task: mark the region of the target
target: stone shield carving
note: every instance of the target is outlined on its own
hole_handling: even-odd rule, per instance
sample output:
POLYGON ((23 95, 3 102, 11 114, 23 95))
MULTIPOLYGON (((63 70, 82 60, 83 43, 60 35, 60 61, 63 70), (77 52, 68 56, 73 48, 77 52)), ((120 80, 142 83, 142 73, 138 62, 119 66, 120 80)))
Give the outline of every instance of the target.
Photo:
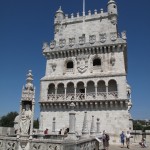
POLYGON ((90 44, 94 44, 96 41, 96 35, 91 35, 90 34, 89 39, 90 44))
POLYGON ((69 46, 71 47, 75 45, 75 38, 69 38, 69 46))
POLYGON ((117 39, 117 33, 116 32, 112 32, 110 35, 110 38, 112 41, 116 41, 117 39))
POLYGON ((59 43, 60 48, 63 48, 66 44, 66 40, 65 39, 61 39, 60 38, 59 43))
POLYGON ((106 38, 106 33, 101 33, 100 36, 100 42, 103 43, 105 42, 107 37, 106 38))
POLYGON ((77 68, 80 73, 83 73, 87 70, 88 66, 88 60, 89 56, 83 55, 83 54, 77 57, 77 68))
POLYGON ((54 40, 50 42, 50 49, 54 49, 56 45, 56 41, 54 40))
POLYGON ((81 35, 83 36, 79 37, 79 43, 80 45, 84 45, 85 43, 85 35, 81 35))

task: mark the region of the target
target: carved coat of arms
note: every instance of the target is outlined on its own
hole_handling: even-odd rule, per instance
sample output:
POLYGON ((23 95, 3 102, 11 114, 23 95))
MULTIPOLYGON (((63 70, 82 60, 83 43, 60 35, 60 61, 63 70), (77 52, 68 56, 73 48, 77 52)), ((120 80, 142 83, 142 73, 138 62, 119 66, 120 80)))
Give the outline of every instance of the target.
POLYGON ((106 41, 106 33, 101 33, 100 36, 100 42, 103 43, 106 41))
POLYGON ((110 35, 110 38, 112 41, 116 41, 117 39, 117 33, 116 32, 112 32, 110 35))
POLYGON ((63 48, 66 44, 66 40, 65 39, 61 39, 60 38, 59 43, 60 48, 63 48))
POLYGON ((54 40, 50 42, 50 49, 54 49, 56 45, 56 41, 54 40))
POLYGON ((83 36, 79 37, 79 43, 80 45, 84 45, 85 43, 85 35, 81 35, 83 36))
POLYGON ((90 44, 94 44, 96 41, 96 35, 91 35, 90 34, 89 39, 90 44))
POLYGON ((83 55, 79 55, 77 58, 77 68, 80 73, 83 73, 87 70, 88 66, 88 60, 89 56, 85 55, 81 54, 83 55))
POLYGON ((69 38, 69 46, 71 46, 71 47, 75 45, 75 38, 69 38))

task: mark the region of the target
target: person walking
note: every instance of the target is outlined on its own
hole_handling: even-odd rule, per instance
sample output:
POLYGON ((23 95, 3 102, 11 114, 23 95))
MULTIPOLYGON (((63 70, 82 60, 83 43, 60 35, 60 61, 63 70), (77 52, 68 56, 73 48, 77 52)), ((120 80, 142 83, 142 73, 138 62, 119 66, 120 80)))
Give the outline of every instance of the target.
POLYGON ((122 131, 122 133, 120 135, 121 144, 121 148, 124 147, 125 137, 124 131, 122 131))
POLYGON ((109 136, 105 131, 104 129, 102 137, 103 142, 103 146, 104 150, 108 150, 109 148, 109 140, 110 140, 109 136))
POLYGON ((126 144, 128 149, 130 149, 130 140, 131 136, 129 131, 127 131, 126 136, 126 144))

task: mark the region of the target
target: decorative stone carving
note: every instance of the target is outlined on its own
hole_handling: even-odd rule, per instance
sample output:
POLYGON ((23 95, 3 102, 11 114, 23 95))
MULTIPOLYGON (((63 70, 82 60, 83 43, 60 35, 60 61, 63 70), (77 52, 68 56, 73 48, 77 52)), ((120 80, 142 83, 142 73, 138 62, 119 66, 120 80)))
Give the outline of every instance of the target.
POLYGON ((85 43, 85 34, 84 34, 80 37, 79 38, 79 43, 80 45, 84 45, 85 43))
POLYGON ((22 111, 20 125, 21 134, 26 135, 30 134, 29 133, 30 124, 31 120, 32 112, 30 109, 30 105, 26 105, 26 109, 23 109, 22 111))
POLYGON ((71 47, 75 45, 75 38, 69 38, 69 46, 71 47))
POLYGON ((85 55, 82 54, 82 55, 77 56, 77 68, 80 73, 84 73, 87 69, 88 67, 88 60, 89 56, 85 55))
POLYGON ((56 45, 56 41, 54 40, 50 42, 50 49, 54 49, 56 45))
POLYGON ((126 31, 122 31, 124 32, 121 32, 121 35, 123 40, 127 40, 126 33, 126 31))
POLYGON ((14 142, 8 142, 7 145, 7 149, 5 150, 15 150, 16 148, 16 143, 14 142))
POLYGON ((55 72, 57 64, 55 63, 51 63, 50 65, 53 71, 54 72, 55 72))
POLYGON ((39 144, 33 144, 33 150, 41 150, 41 145, 39 144))
POLYGON ((106 41, 106 37, 107 39, 106 33, 101 33, 100 36, 100 42, 103 43, 106 41))
POLYGON ((55 150, 55 146, 51 145, 49 145, 48 148, 48 150, 55 150))
POLYGON ((112 41, 116 41, 117 39, 117 33, 116 32, 112 32, 111 34, 110 32, 110 38, 112 41))
POLYGON ((59 43, 60 48, 63 48, 66 44, 66 40, 65 39, 61 39, 60 38, 59 43))
POLYGON ((18 114, 15 118, 14 123, 15 134, 17 134, 19 130, 19 119, 20 119, 18 114))
POLYGON ((44 51, 45 50, 49 50, 49 47, 47 42, 44 42, 43 45, 42 50, 44 51))
POLYGON ((94 44, 96 41, 96 35, 91 35, 90 34, 89 39, 90 44, 94 44))
POLYGON ((89 135, 88 124, 87 116, 87 112, 85 112, 83 124, 82 131, 82 135, 85 136, 89 135))
POLYGON ((114 56, 114 54, 113 52, 110 59, 110 63, 113 67, 115 64, 115 62, 116 60, 114 56))

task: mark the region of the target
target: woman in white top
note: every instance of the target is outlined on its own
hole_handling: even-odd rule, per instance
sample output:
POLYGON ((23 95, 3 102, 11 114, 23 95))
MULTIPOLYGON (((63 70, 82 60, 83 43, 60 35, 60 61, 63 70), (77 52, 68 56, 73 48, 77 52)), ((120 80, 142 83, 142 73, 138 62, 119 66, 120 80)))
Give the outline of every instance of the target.
POLYGON ((127 131, 126 136, 126 143, 128 150, 130 147, 130 140, 131 136, 129 131, 127 131))

